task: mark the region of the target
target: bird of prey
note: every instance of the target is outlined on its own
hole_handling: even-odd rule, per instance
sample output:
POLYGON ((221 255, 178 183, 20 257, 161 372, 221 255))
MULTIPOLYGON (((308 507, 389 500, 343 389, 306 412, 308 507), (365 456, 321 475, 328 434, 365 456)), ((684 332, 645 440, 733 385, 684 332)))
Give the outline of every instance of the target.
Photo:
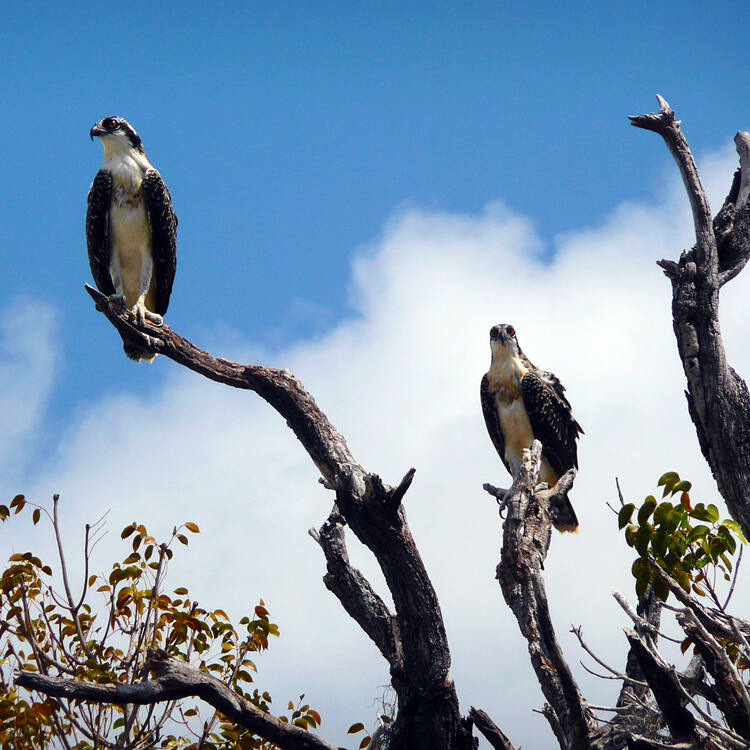
MULTIPOLYGON (((133 127, 121 116, 108 116, 97 122, 90 130, 90 138, 99 137, 104 149, 103 161, 89 191, 86 224, 88 254, 93 278, 99 290, 113 301, 128 306, 139 324, 147 319, 160 325, 169 303, 176 267, 176 240, 177 218, 173 210, 170 194, 158 171, 152 166, 144 152, 141 139, 133 127)), ((151 361, 154 355, 130 343, 124 343, 124 351, 130 359, 151 361)))
MULTIPOLYGON (((491 365, 481 382, 481 400, 484 417, 489 434, 500 457, 512 477, 516 477, 521 465, 523 451, 537 438, 543 445, 540 480, 552 487, 566 471, 577 466, 577 437, 584 432, 573 416, 563 386, 554 374, 536 368, 523 353, 517 341, 515 329, 510 324, 499 324, 490 329, 491 365)), ((551 511, 553 524, 560 531, 575 531, 578 527, 578 519, 566 495, 551 511)))

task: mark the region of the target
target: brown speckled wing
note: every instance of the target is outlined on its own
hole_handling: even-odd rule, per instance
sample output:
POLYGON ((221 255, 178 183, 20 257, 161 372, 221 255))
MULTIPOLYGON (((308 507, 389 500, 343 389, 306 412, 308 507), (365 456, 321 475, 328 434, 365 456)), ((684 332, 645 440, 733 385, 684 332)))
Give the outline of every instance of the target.
POLYGON ((523 399, 535 437, 542 442, 544 454, 553 470, 561 477, 569 468, 577 468, 577 438, 583 431, 572 415, 570 406, 563 394, 564 390, 555 377, 557 388, 542 380, 535 372, 528 372, 521 381, 523 399))
POLYGON ((158 171, 150 168, 145 174, 142 185, 144 200, 152 233, 152 254, 154 266, 156 299, 154 312, 164 316, 168 307, 175 275, 177 259, 176 250, 176 234, 178 221, 173 209, 170 194, 158 171))
POLYGON ((109 172, 100 169, 95 178, 89 191, 86 220, 86 233, 88 254, 92 275, 97 287, 103 294, 111 295, 116 292, 109 272, 110 259, 109 236, 109 225, 108 216, 110 207, 112 186, 112 178, 109 172))
POLYGON ((489 389, 489 380, 486 373, 482 379, 480 389, 480 394, 482 409, 486 426, 492 442, 508 472, 512 474, 510 466, 506 460, 505 455, 505 442, 498 415, 494 396, 489 389))

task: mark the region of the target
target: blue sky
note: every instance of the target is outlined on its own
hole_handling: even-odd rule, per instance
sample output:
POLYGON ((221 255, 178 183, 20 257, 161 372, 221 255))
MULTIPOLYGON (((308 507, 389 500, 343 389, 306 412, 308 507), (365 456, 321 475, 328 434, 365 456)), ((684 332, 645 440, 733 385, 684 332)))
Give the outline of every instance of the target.
MULTIPOLYGON (((512 660, 496 632, 515 633, 492 580, 495 522, 478 487, 506 479, 482 426, 476 389, 488 356, 486 332, 494 322, 512 321, 532 360, 562 376, 584 429, 579 495, 584 525, 576 540, 556 540, 548 569, 552 606, 561 606, 561 633, 582 615, 558 590, 565 574, 601 576, 580 584, 601 594, 589 615, 603 618, 616 571, 625 571, 620 588, 629 591, 628 566, 612 548, 599 571, 584 565, 612 524, 601 505, 617 473, 635 493, 648 493, 661 470, 678 468, 713 502, 715 492, 687 419, 669 317, 669 288, 652 261, 689 245, 692 226, 674 167, 660 138, 630 127, 625 116, 654 110, 658 92, 676 109, 718 209, 736 164, 731 138, 737 129, 750 130, 750 105, 740 72, 745 69, 744 3, 318 2, 146 4, 15 4, 4 11, 0 166, 7 179, 0 211, 0 412, 1 421, 19 426, 0 435, 0 489, 68 497, 71 530, 111 506, 114 530, 133 518, 171 525, 184 510, 205 529, 185 570, 217 607, 242 597, 222 590, 217 562, 227 553, 288 558, 289 568, 260 569, 243 597, 264 596, 281 619, 281 652, 266 676, 290 696, 311 686, 335 744, 387 677, 377 656, 321 585, 321 555, 303 532, 322 521, 330 505, 301 449, 262 402, 199 384, 161 356, 151 365, 134 365, 81 287, 90 279, 83 228, 88 187, 101 162, 102 148, 87 137, 94 120, 119 113, 133 124, 170 188, 179 218, 177 276, 166 322, 212 351, 293 367, 303 378, 367 467, 395 479, 413 464, 419 469, 409 504, 412 527, 444 604, 461 700, 484 704, 518 746, 548 746, 528 709, 542 703, 518 640, 512 660), (358 685, 338 683, 306 648, 311 638, 362 664, 358 685), (529 676, 514 699, 491 704, 498 672, 529 676), (174 475, 155 474, 144 445, 144 425, 174 466, 174 475), (658 382, 644 381, 634 363, 646 348, 658 382), (465 575, 444 559, 444 549, 456 542, 464 555, 465 575), (299 602, 322 614, 295 635, 299 602), (628 377, 644 402, 637 408, 620 386, 628 377), (645 452, 638 418, 654 421, 645 452), (229 516, 246 519, 229 530, 218 523, 229 516), (455 519, 450 501, 472 508, 455 519), (594 366, 590 348, 607 355, 594 366), (149 476, 136 492, 129 480, 149 476)), ((744 324, 748 286, 742 277, 728 286, 722 328, 739 371, 750 372, 750 336, 744 324)))
POLYGON ((53 412, 64 416, 69 405, 116 384, 145 388, 162 374, 115 357, 116 343, 79 288, 89 278, 83 234, 86 190, 101 160, 101 147, 88 141, 89 125, 105 114, 122 113, 141 132, 147 153, 169 184, 180 220, 178 274, 168 320, 188 335, 200 336, 203 326, 225 325, 271 347, 326 328, 349 311, 346 290, 352 253, 377 237, 386 218, 401 207, 415 206, 472 213, 496 197, 532 219, 544 239, 600 217, 620 200, 648 196, 667 157, 659 142, 628 127, 625 115, 653 109, 654 93, 663 93, 684 118, 695 151, 712 148, 748 118, 748 104, 734 82, 744 63, 740 3, 681 3, 678 15, 671 4, 488 2, 454 3, 266 3, 96 4, 72 3, 13 4, 4 15, 3 137, 2 168, 12 179, 0 212, 3 229, 0 299, 20 294, 45 299, 61 311, 64 360, 53 412), (77 367, 92 350, 98 367, 77 367))

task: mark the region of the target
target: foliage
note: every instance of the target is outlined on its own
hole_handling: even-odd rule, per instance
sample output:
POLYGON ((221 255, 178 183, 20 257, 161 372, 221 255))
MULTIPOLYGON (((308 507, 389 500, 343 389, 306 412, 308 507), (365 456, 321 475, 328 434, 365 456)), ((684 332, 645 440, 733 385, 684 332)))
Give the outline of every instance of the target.
POLYGON ((680 478, 676 471, 662 474, 656 486, 663 487, 661 503, 650 494, 638 508, 634 503, 623 504, 618 513, 618 526, 624 531, 627 544, 635 549, 639 556, 634 562, 632 568, 637 596, 642 599, 650 583, 661 601, 667 601, 670 589, 653 568, 657 565, 672 577, 686 593, 692 592, 702 597, 709 596, 720 609, 725 609, 726 603, 719 600, 716 589, 717 575, 731 582, 733 568, 732 557, 737 549, 737 541, 746 542, 738 523, 730 519, 720 521, 718 508, 712 504, 697 503, 694 507, 690 497, 691 482, 680 478), (677 502, 670 500, 677 496, 677 502))
MULTIPOLYGON (((44 515, 51 521, 59 551, 59 574, 63 588, 54 585, 53 568, 31 552, 13 554, 0 578, 0 747, 18 750, 42 750, 62 746, 76 750, 99 747, 138 748, 175 748, 217 750, 270 750, 275 746, 232 723, 216 712, 202 719, 199 706, 172 701, 158 707, 99 705, 36 696, 13 685, 12 674, 15 668, 96 683, 133 683, 147 677, 146 648, 158 649, 207 671, 265 712, 270 710, 271 695, 250 687, 257 668, 250 655, 268 649, 269 637, 280 635, 262 600, 236 627, 223 609, 206 609, 190 597, 187 587, 176 587, 170 595, 164 591, 164 578, 176 542, 188 545, 187 532, 200 533, 193 521, 174 528, 168 540, 159 544, 143 525, 133 521, 120 533, 128 553, 105 575, 89 574, 89 554, 101 536, 102 520, 86 528, 84 551, 85 579, 79 595, 73 596, 60 538, 57 514, 58 496, 54 496, 52 513, 17 494, 9 506, 0 505, 0 521, 4 521, 33 506, 32 521, 36 525, 44 515), (98 594, 103 607, 93 605, 98 594)), ((307 730, 320 725, 320 715, 301 700, 296 704, 289 702, 290 715, 278 717, 307 730)))

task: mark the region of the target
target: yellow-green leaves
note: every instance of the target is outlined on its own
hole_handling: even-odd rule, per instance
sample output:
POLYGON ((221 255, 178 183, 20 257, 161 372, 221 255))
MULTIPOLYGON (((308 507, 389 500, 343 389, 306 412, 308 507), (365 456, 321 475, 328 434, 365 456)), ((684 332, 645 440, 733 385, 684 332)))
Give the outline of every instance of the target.
MULTIPOLYGON (((166 541, 158 542, 143 525, 134 521, 121 530, 122 557, 105 572, 92 574, 82 581, 84 593, 74 607, 52 593, 50 583, 44 576, 52 576, 52 569, 32 552, 14 552, 0 576, 0 657, 12 668, 0 670, 0 747, 11 746, 16 750, 37 750, 58 746, 54 736, 74 734, 74 713, 59 712, 55 700, 36 701, 31 693, 16 690, 8 679, 15 669, 61 671, 49 664, 62 664, 63 675, 94 683, 113 684, 142 679, 147 649, 152 646, 208 672, 263 711, 271 711, 271 694, 253 688, 257 668, 252 656, 268 648, 269 638, 280 633, 262 599, 248 607, 239 622, 232 620, 232 611, 226 607, 210 610, 191 597, 187 586, 167 587, 164 579, 173 549, 187 543, 190 534, 200 533, 197 523, 190 521, 174 528, 166 541)), ((162 735, 161 748, 196 747, 191 738, 205 736, 204 747, 216 750, 275 750, 275 746, 211 710, 201 716, 199 706, 189 705, 183 712, 178 704, 173 708, 172 725, 184 727, 184 736, 162 735)), ((116 746, 127 722, 121 706, 93 705, 86 710, 99 717, 90 726, 98 727, 93 747, 116 746)), ((306 731, 320 725, 321 716, 300 698, 297 703, 289 703, 289 715, 279 718, 306 731)), ((17 495, 7 506, 0 506, 0 521, 10 520, 27 506, 34 509, 31 520, 36 524, 43 513, 52 520, 51 514, 17 495)), ((144 709, 130 717, 132 732, 147 732, 155 725, 153 715, 144 709)))
POLYGON ((737 522, 731 519, 719 522, 719 510, 714 504, 698 503, 693 507, 689 493, 692 487, 689 481, 681 479, 676 471, 664 473, 658 480, 658 486, 663 487, 662 502, 658 502, 653 495, 649 495, 639 507, 632 503, 623 504, 618 513, 618 527, 624 530, 626 543, 639 554, 631 569, 635 582, 636 593, 640 599, 650 583, 661 600, 667 600, 670 588, 655 572, 654 565, 661 567, 686 591, 702 596, 711 595, 716 602, 716 594, 705 573, 706 566, 714 568, 729 582, 732 569, 731 555, 735 553, 738 539, 744 543, 745 539, 737 522), (671 499, 679 496, 678 503, 671 499))

